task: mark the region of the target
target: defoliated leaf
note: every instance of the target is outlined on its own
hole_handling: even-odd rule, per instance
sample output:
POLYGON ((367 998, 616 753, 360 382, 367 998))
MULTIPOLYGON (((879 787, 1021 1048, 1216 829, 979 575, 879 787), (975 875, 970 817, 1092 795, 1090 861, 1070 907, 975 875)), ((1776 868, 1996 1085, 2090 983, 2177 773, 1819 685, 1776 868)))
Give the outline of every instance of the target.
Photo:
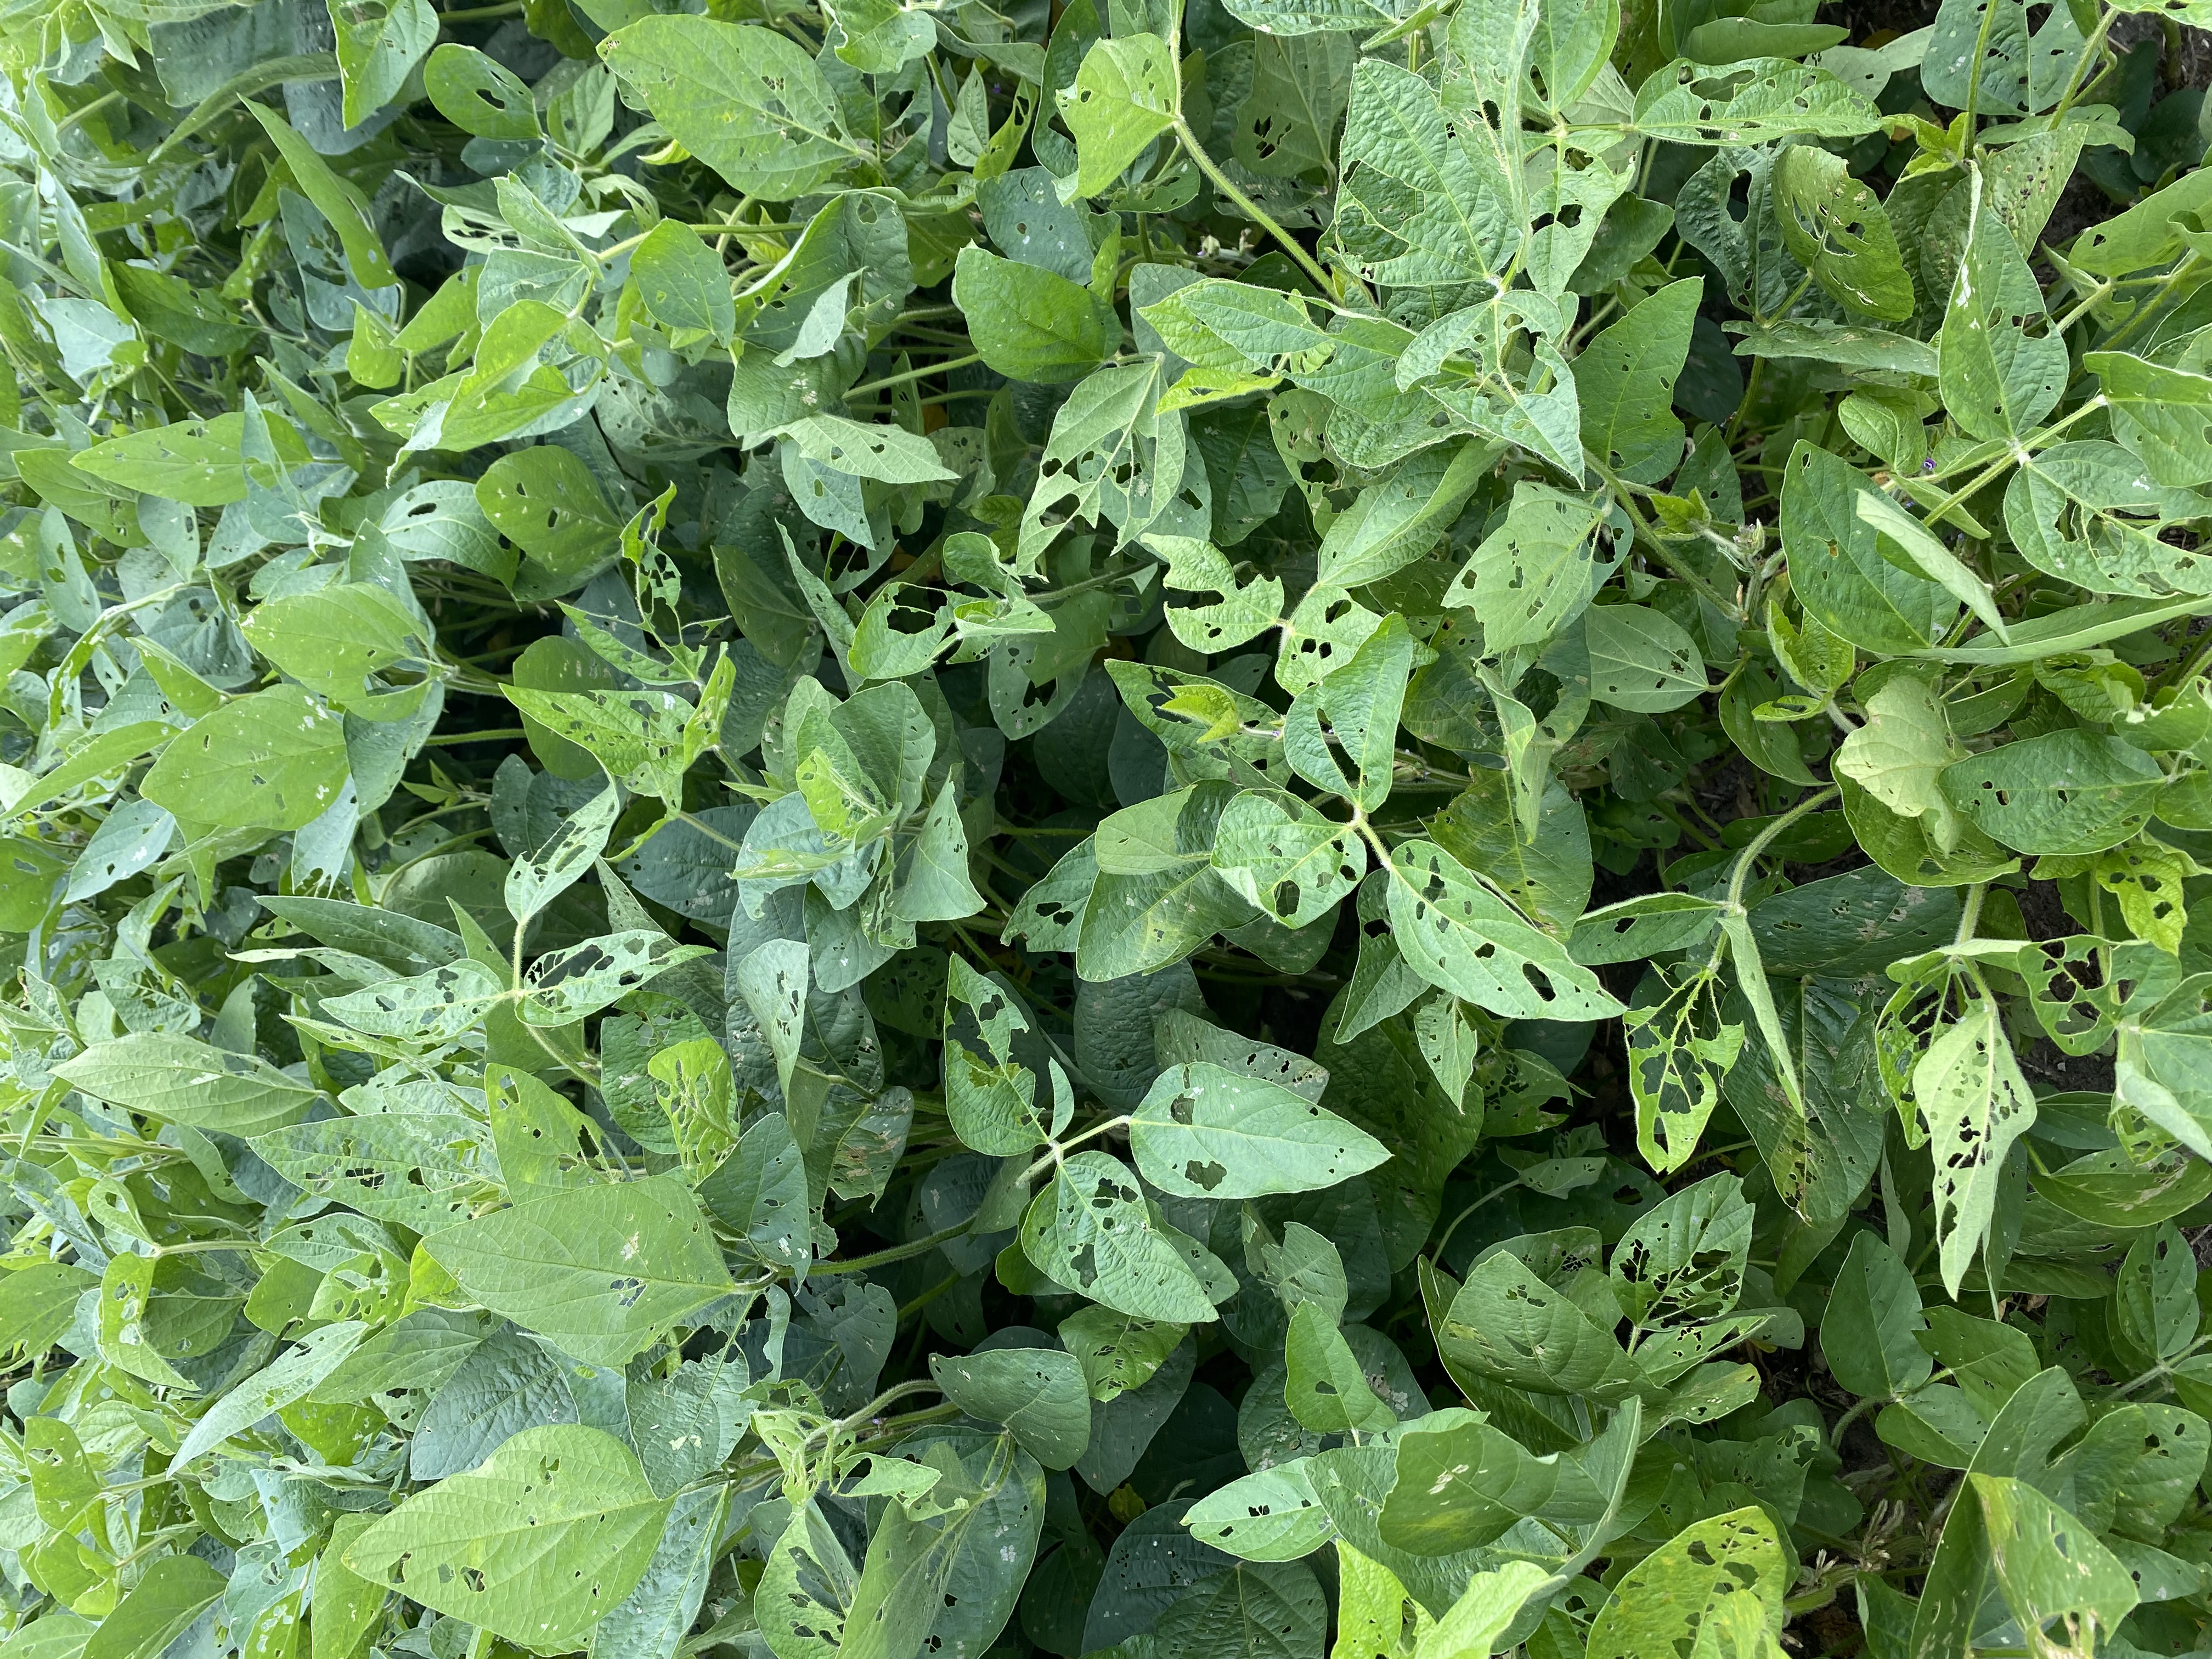
POLYGON ((95 1043, 54 1071, 72 1087, 117 1106, 201 1130, 213 1130, 242 1137, 261 1134, 299 1121, 322 1097, 314 1085, 290 1077, 257 1056, 230 1052, 181 1035, 145 1033, 95 1043))
POLYGON ((847 1616, 851 1607, 858 1576, 837 1535, 811 1498, 798 1507, 768 1553, 755 1597, 756 1617, 775 1659, 836 1659, 842 1650, 847 1616))
POLYGON ((1735 1309, 1741 1294, 1754 1218, 1738 1177, 1722 1173, 1675 1192, 1635 1219, 1615 1247, 1608 1272, 1617 1302, 1632 1323, 1641 1328, 1723 1318, 1735 1309))
POLYGON ((1333 1524, 1307 1476, 1304 1458, 1248 1474, 1203 1498, 1187 1510, 1182 1520, 1194 1536, 1224 1552, 1248 1560, 1292 1560, 1308 1556, 1330 1536, 1333 1524))
POLYGON ((1389 1158, 1389 1150, 1364 1132, 1283 1085, 1203 1060, 1174 1065, 1162 1072, 1129 1120, 1131 1150, 1144 1177, 1160 1191, 1192 1198, 1241 1199, 1324 1188, 1379 1166, 1389 1158))
POLYGON ((1482 625, 1485 647, 1492 652, 1544 642, 1566 627, 1589 603, 1595 574, 1590 538, 1607 513, 1606 497, 1571 494, 1525 480, 1517 483, 1506 517, 1483 541, 1442 597, 1443 605, 1470 607, 1482 625))
POLYGON ((362 1578, 343 1565, 343 1553, 376 1519, 369 1515, 346 1513, 334 1518, 330 1539, 316 1561, 310 1639, 310 1659, 351 1659, 365 1650, 389 1599, 386 1587, 362 1578))
POLYGON ((1072 87, 1055 94, 1061 117, 1076 139, 1079 168, 1071 196, 1097 196, 1111 185, 1151 143, 1174 124, 1179 102, 1175 59, 1166 42, 1156 34, 1139 33, 1095 42, 1085 57, 1072 87))
POLYGON ((413 976, 387 980, 322 1003, 322 1012, 367 1035, 430 1045, 452 1042, 476 1027, 509 993, 507 985, 488 968, 471 959, 462 959, 413 976))
POLYGON ((612 1436, 581 1424, 527 1428, 506 1442, 477 1469, 448 1477, 376 1522, 345 1553, 345 1565, 360 1577, 396 1589, 417 1602, 539 1652, 569 1650, 630 1592, 650 1563, 674 1500, 656 1497, 635 1455, 612 1436))
POLYGON ((1625 1577, 1589 1629, 1589 1659, 1647 1659, 1651 1654, 1674 1651, 1678 1644, 1693 1643, 1701 1626, 1719 1616, 1719 1604, 1739 1596, 1753 1603, 1769 1636, 1779 1636, 1789 1577, 1773 1522, 1763 1509, 1754 1505, 1696 1522, 1668 1540, 1625 1577))
POLYGON ((1510 1018, 1598 1019, 1620 1013, 1620 1006, 1592 974, 1571 958, 1563 945, 1521 918, 1439 846, 1417 840, 1393 849, 1388 892, 1391 925, 1404 960, 1431 983, 1494 1013, 1510 1018))
POLYGON ((1000 1348, 965 1356, 931 1356, 930 1375, 948 1398, 970 1416, 1004 1424, 1018 1443, 1048 1470, 1063 1470, 1073 1465, 1089 1444, 1091 1422, 1091 1395, 1075 1357, 1059 1349, 1038 1348, 1000 1348))
POLYGON ((2090 1528, 2025 1480, 1976 1472, 1966 1478, 1981 1507, 1997 1585, 2016 1622, 2036 1648, 2045 1645, 2045 1628, 2057 1620, 2061 1642, 2077 1651, 2095 1651, 2142 1598, 2136 1578, 2090 1528))
POLYGON ((328 9, 336 33, 336 48, 343 88, 342 118, 347 126, 356 126, 398 95, 412 68, 436 42, 439 19, 428 0, 330 0, 328 9))
POLYGON ((1589 655, 1591 697, 1614 707, 1643 713, 1668 712, 1694 700, 1707 690, 1703 657, 1694 639, 1672 618, 1648 605, 1615 605, 1594 607, 1585 616, 1584 634, 1589 655))
MULTIPOLYGON (((2057 402, 2069 375, 2066 341, 2051 327, 2042 293, 2019 246, 1996 211, 1978 172, 1972 178, 1972 205, 1965 253, 1949 296, 1939 340, 1941 388, 1948 413, 1969 435, 1984 439, 2017 439, 2042 421, 2057 402)), ((2004 0, 1988 0, 1994 9, 2004 0)))
POLYGON ((1386 1430, 1395 1425, 1396 1417, 1374 1391, 1344 1335, 1327 1312, 1316 1302, 1300 1302, 1292 1312, 1286 1339, 1285 1401, 1293 1417, 1305 1428, 1322 1434, 1386 1430))
POLYGON ((707 1209, 742 1239, 742 1244, 760 1261, 802 1272, 812 1255, 806 1217, 807 1192, 804 1160, 783 1113, 766 1113, 745 1128, 734 1152, 698 1186, 699 1199, 707 1209))
POLYGON ((957 475, 945 467, 935 448, 925 439, 895 425, 865 422, 834 415, 810 415, 785 427, 782 436, 808 461, 829 470, 884 483, 903 486, 957 479, 957 475))
POLYGON ((2079 728, 2066 728, 2014 743, 1956 762, 1942 773, 1939 782, 1945 798, 1981 832, 2022 853, 2063 856, 2098 852, 2132 837, 2147 821, 2166 775, 2150 757, 2121 740, 2079 728))
POLYGON ((1510 1436, 1470 1413, 1455 1410, 1435 1413, 1408 1426, 1397 1439, 1395 1476, 1377 1521, 1382 1540, 1394 1547, 1427 1556, 1450 1555, 1491 1542, 1547 1504, 1559 1478, 1558 1462, 1534 1457, 1510 1436))
POLYGON ((1366 845, 1350 827, 1323 817, 1286 793, 1247 791, 1237 795, 1222 814, 1212 860, 1214 867, 1249 902, 1286 927, 1302 927, 1331 913, 1367 872, 1366 845))
POLYGON ((1528 220, 1525 183, 1520 173, 1517 137, 1508 145, 1486 119, 1461 124, 1449 115, 1436 89, 1421 76, 1378 55, 1364 57, 1358 65, 1338 162, 1343 181, 1334 232, 1366 280, 1387 287, 1449 287, 1486 282, 1504 287, 1498 275, 1521 250, 1528 220))
POLYGON ((1749 145, 1791 133, 1820 137, 1850 137, 1875 131, 1882 118, 1870 100, 1826 70, 1774 58, 1763 58, 1711 66, 1680 59, 1650 74, 1637 89, 1632 120, 1638 132, 1669 142, 1700 145, 1749 145))
POLYGON ((1193 1242, 1174 1234, 1155 1218, 1137 1180, 1120 1161, 1103 1152, 1084 1152, 1066 1160, 1050 1187, 1031 1206, 1020 1229, 1023 1252, 1040 1273, 1111 1309, 1135 1316, 1192 1325, 1213 1320, 1215 1301, 1200 1268, 1220 1271, 1220 1264, 1193 1242))
POLYGON ((1657 290, 1595 337, 1575 361, 1575 383, 1581 406, 1583 442, 1614 471, 1634 483, 1656 483, 1673 472, 1683 456, 1681 422, 1671 411, 1676 380, 1682 372, 1702 292, 1702 278, 1684 278, 1657 290))
POLYGON ((1861 314, 1893 321, 1909 319, 1916 309, 1916 297, 1886 210, 1869 186, 1852 178, 1844 160, 1815 145, 1800 144, 1781 151, 1771 175, 1772 199, 1785 246, 1821 287, 1839 302, 1861 314))
POLYGON ((681 1180, 665 1176, 581 1188, 532 1200, 432 1236, 424 1247, 472 1300, 544 1336, 581 1360, 605 1365, 623 1365, 665 1330, 730 1291, 731 1280, 697 1200, 681 1180))
POLYGON ((143 797, 165 807, 181 820, 204 825, 283 830, 301 829, 317 818, 337 799, 348 775, 349 760, 340 717, 297 687, 282 684, 235 700, 203 719, 172 742, 139 785, 143 797))
POLYGON ((507 68, 471 46, 449 42, 435 48, 424 68, 424 90, 439 112, 465 133, 494 139, 526 141, 538 138, 542 132, 531 89, 507 68))
POLYGON ((1565 1293, 1549 1286, 1510 1252, 1500 1251, 1477 1263, 1436 1328, 1439 1351, 1450 1364, 1522 1389, 1541 1394, 1590 1394, 1603 1401, 1616 1401, 1648 1388, 1639 1369, 1613 1334, 1610 1324, 1601 1324, 1565 1293))
POLYGON ((2002 1164, 2014 1141, 2034 1122, 2038 1109, 2034 1092, 2022 1075, 1991 1000, 1979 998, 1961 1018, 1936 1037, 1912 1071, 1912 1091, 1918 1111, 1929 1127, 1934 1165, 1935 1223, 1945 1287, 1954 1295, 1994 1218, 2002 1164))
POLYGON ((610 507, 596 479, 578 457, 556 445, 538 445, 514 451, 495 460, 474 486, 477 502, 490 525, 556 577, 580 576, 617 546, 623 526, 621 517, 610 507))
POLYGON ((836 103, 820 70, 802 48, 770 28, 687 15, 646 15, 611 33, 601 46, 601 56, 678 141, 740 191, 777 202, 793 200, 818 187, 855 155, 842 134, 836 103))

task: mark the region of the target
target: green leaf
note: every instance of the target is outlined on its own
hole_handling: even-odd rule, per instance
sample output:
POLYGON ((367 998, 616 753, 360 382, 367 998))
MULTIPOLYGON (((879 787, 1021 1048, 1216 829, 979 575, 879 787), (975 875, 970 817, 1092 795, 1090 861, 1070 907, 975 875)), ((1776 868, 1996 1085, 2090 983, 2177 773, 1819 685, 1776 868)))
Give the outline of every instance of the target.
POLYGON ((98 1099, 198 1130, 216 1130, 241 1137, 259 1134, 300 1121, 323 1097, 313 1085, 291 1077, 258 1057, 216 1048, 185 1036, 149 1033, 118 1037, 92 1045, 55 1071, 67 1084, 98 1099))
POLYGON ((2197 1266, 2187 1243, 2170 1222, 2137 1236, 2124 1261, 2117 1283, 2114 1306, 2118 1333, 2140 1352, 2156 1363, 2167 1364, 2180 1356, 2196 1336, 2200 1316, 2197 1297, 2197 1266))
POLYGON ((376 720, 406 718, 421 702, 419 687, 392 687, 379 678, 395 667, 422 668, 428 661, 422 623, 386 589, 374 583, 334 583, 317 592, 280 597, 265 602, 247 619, 244 631, 249 642, 289 676, 341 711, 376 720))
POLYGON ((1048 384, 1079 380, 1112 355, 1119 342, 1120 323, 1088 289, 1048 269, 999 257, 972 245, 960 249, 954 273, 952 295, 966 319, 975 348, 991 368, 1014 380, 1048 384))
POLYGON ((1960 830, 1954 809, 1939 785, 1944 769, 1966 757, 1962 745, 1954 738, 1943 704, 1925 678, 1898 674, 1866 698, 1864 723, 1848 735, 1837 751, 1834 767, 1891 811, 1905 817, 1923 819, 1931 840, 1939 847, 1957 847, 1960 830))
POLYGON ((163 1556, 149 1564, 143 1577, 100 1621, 83 1644, 82 1652, 100 1659, 155 1659, 222 1595, 226 1581, 212 1566, 193 1556, 163 1556))
POLYGON ((1916 1339, 1924 1328, 1920 1294, 1904 1263, 1876 1234, 1861 1231, 1853 1239, 1821 1320, 1820 1338, 1823 1355, 1836 1381, 1856 1395, 1885 1399, 1903 1396, 1929 1379, 1935 1362, 1916 1339))
POLYGON ((1074 1465, 1090 1442, 1091 1429, 1091 1395, 1076 1358, 1059 1350, 1042 1348, 1006 1348, 965 1357, 931 1357, 930 1374, 948 1398, 970 1416, 1004 1424, 1017 1442, 1047 1469, 1061 1470, 1074 1465))
POLYGON ((800 197, 824 183, 854 156, 822 71, 799 46, 768 27, 679 15, 645 16, 613 32, 601 46, 601 57, 678 142, 740 191, 779 202, 800 197))
POLYGON ((354 1350, 368 1333, 368 1326, 356 1320, 323 1325, 304 1336, 297 1345, 216 1400, 185 1436, 175 1455, 184 1462, 216 1449, 274 1413, 311 1394, 354 1350))
POLYGON ((632 276, 641 304, 649 316, 671 330, 700 330, 726 342, 736 329, 737 317, 732 281, 720 258, 696 233, 676 222, 665 221, 653 229, 630 255, 632 276))
POLYGON ((496 459, 476 483, 476 499, 487 520, 535 562, 556 575, 579 574, 612 550, 622 529, 621 518, 609 507, 598 483, 580 459, 559 446, 540 445, 518 450, 496 459))
POLYGON ((346 126, 356 126, 398 94, 414 67, 437 41, 438 17, 428 0, 333 0, 329 6, 343 87, 342 118, 346 126))
POLYGON ((270 138, 300 187, 334 230, 340 241, 349 273, 362 288, 372 289, 396 286, 399 280, 391 268, 370 215, 368 202, 358 186, 336 172, 293 127, 268 107, 248 100, 246 106, 270 138))
POLYGON ((2212 441, 2206 438, 2207 407, 2212 404, 2212 377, 2150 362, 2125 352, 2094 352, 2084 356, 2083 366, 2099 377, 2112 410, 2115 434, 2142 459, 2154 483, 2166 487, 2201 485, 2212 481, 2212 441))
POLYGON ((1840 638, 1879 654, 1901 654, 1923 649, 1940 639, 1957 613, 1956 603, 1940 584, 1885 559, 1879 550, 1880 532, 1856 513, 1857 499, 1872 487, 1859 471, 1809 442, 1799 442, 1786 462, 1779 527, 1794 589, 1807 612, 1840 638))
POLYGON ((240 444, 244 424, 242 416, 228 415, 204 421, 191 421, 147 428, 100 442, 70 458, 70 465, 105 482, 198 507, 216 507, 246 498, 248 489, 240 444))
POLYGON ((365 1579, 400 1590, 413 1601, 533 1650, 572 1649, 644 1577, 673 1501, 655 1496, 635 1455, 609 1433, 580 1425, 527 1428, 507 1441, 480 1468, 440 1482, 372 1524, 345 1553, 345 1566, 365 1579))
POLYGON ((592 1364, 620 1365, 646 1347, 662 1328, 694 1314, 730 1290, 731 1281, 697 1201, 682 1182, 668 1176, 594 1186, 533 1199, 430 1237, 423 1247, 473 1300, 592 1364))

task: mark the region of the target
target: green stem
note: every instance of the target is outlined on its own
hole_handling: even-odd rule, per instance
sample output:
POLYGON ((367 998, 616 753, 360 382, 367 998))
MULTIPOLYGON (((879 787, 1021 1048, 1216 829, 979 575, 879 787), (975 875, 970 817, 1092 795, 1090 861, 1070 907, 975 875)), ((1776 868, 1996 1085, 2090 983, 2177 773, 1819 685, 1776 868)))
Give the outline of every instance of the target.
POLYGON ((1430 1255, 1431 1261, 1441 1263, 1444 1251, 1457 1227, 1472 1214, 1502 1195, 1521 1187, 1522 1182, 1516 1178, 1486 1193, 1461 1211, 1447 1227, 1430 1255))
POLYGON ((908 383, 982 361, 981 353, 975 352, 962 357, 924 366, 853 387, 846 395, 854 397, 908 383))
POLYGON ((1203 149, 1178 106, 1172 126, 1185 151, 1217 190, 1246 216, 1271 234, 1317 284, 1324 295, 1334 297, 1338 286, 1332 277, 1287 231, 1247 196, 1222 172, 1203 149))
POLYGON ((1742 609, 1734 599, 1723 595, 1706 579, 1686 562, 1678 560, 1665 544, 1656 528, 1637 506, 1630 487, 1586 448, 1585 465, 1604 481, 1628 516, 1638 537, 1674 576, 1677 577, 1727 615, 1746 621, 1742 609))
POLYGON ((809 1270, 810 1277, 866 1271, 921 1255, 968 1232, 970 1225, 965 1221, 951 1228, 864 1256, 815 1263, 809 1270))
POLYGON ((1835 797, 1838 792, 1832 785, 1822 788, 1783 813, 1758 834, 1739 856, 1730 880, 1726 902, 1730 910, 1740 908, 1742 891, 1756 859, 1787 827, 1835 797))

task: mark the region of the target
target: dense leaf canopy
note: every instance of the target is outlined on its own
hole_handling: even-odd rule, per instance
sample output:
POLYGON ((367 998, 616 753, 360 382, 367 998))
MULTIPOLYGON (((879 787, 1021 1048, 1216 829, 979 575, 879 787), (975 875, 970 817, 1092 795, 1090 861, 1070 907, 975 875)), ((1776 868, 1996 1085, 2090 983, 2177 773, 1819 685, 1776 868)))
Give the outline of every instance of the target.
POLYGON ((1928 16, 1826 21, 1799 0, 11 0, 0 20, 0 1659, 2081 1659, 2212 1650, 2212 1362, 2195 1253, 2212 1217, 2212 129, 2185 75, 2209 0, 1945 0, 1928 16))

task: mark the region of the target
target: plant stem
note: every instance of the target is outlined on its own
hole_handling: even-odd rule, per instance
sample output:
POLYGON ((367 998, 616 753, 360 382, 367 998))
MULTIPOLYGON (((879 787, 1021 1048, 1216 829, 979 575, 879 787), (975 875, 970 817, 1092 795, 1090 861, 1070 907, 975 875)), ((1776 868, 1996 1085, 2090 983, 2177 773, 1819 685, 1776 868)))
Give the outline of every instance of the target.
POLYGON ((865 1271, 923 1255, 945 1243, 968 1233, 970 1224, 964 1222, 930 1235, 862 1256, 815 1263, 808 1269, 810 1277, 865 1271))
POLYGON ((981 353, 977 352, 948 361, 927 365, 853 387, 847 395, 854 397, 921 380, 933 374, 949 371, 982 361, 981 353))
POLYGON ((1226 176, 1207 155, 1178 107, 1174 118, 1173 129, 1187 153, 1216 189, 1245 215, 1273 236, 1319 286, 1323 295, 1335 298, 1338 283, 1286 230, 1255 204, 1226 176))

